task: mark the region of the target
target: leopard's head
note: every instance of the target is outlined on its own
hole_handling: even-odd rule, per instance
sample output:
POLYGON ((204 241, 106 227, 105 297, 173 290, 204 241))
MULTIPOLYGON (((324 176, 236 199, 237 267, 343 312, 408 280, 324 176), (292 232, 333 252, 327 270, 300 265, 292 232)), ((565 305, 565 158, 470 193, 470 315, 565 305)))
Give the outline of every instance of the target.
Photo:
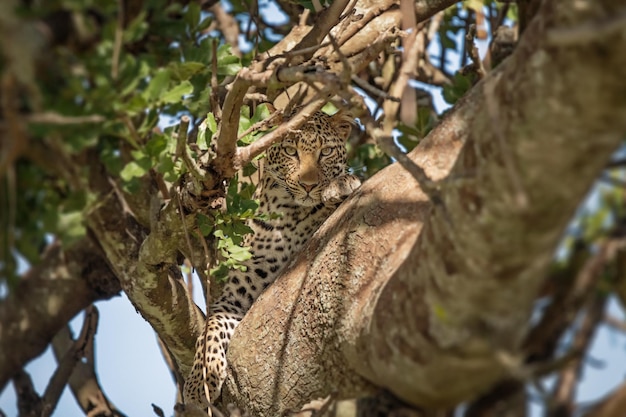
POLYGON ((330 116, 318 111, 299 130, 292 132, 281 142, 268 149, 265 168, 279 186, 281 186, 292 196, 295 203, 304 206, 313 206, 321 203, 321 193, 333 178, 340 176, 346 171, 346 154, 345 143, 350 133, 353 120, 348 116, 340 113, 330 116))

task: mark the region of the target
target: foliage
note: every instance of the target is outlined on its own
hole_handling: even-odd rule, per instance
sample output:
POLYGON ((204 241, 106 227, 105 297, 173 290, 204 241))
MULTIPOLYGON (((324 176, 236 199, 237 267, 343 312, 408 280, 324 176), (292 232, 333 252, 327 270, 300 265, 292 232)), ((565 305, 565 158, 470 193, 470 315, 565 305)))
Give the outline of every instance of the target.
MULTIPOLYGON (((144 1, 144 8, 129 21, 118 36, 117 8, 110 2, 85 1, 43 2, 40 8, 28 10, 25 14, 32 19, 69 13, 100 30, 89 45, 74 49, 61 45, 53 49, 54 70, 40 74, 37 85, 41 94, 43 107, 66 117, 96 116, 103 119, 103 123, 55 124, 32 124, 29 134, 35 143, 52 140, 70 157, 96 151, 112 178, 119 178, 127 192, 138 192, 141 177, 152 172, 162 176, 165 181, 174 182, 185 171, 181 163, 173 159, 176 143, 173 128, 160 129, 165 121, 187 113, 196 119, 210 111, 212 65, 208 65, 216 54, 216 76, 218 81, 235 74, 241 67, 241 60, 232 54, 230 46, 204 33, 214 19, 201 11, 199 5, 192 3, 186 7, 163 0, 144 1)), ((80 182, 89 176, 89 166, 83 166, 68 174, 74 176, 79 184, 71 184, 60 174, 65 168, 62 161, 48 161, 43 165, 24 160, 17 165, 15 186, 23 198, 10 198, 10 194, 2 194, 6 210, 17 214, 7 227, 11 234, 2 246, 4 262, 0 263, 1 276, 16 283, 18 264, 14 261, 17 253, 33 266, 37 264, 41 249, 52 235, 70 244, 86 232, 82 220, 90 202, 86 184, 80 182)))
MULTIPOLYGON (((40 263, 43 250, 52 240, 59 240, 67 250, 87 235, 86 215, 101 203, 92 188, 100 169, 123 197, 148 199, 145 184, 156 184, 169 191, 177 187, 190 168, 177 151, 178 136, 190 133, 184 151, 198 165, 203 157, 212 154, 221 122, 220 105, 234 76, 260 53, 266 52, 288 33, 297 21, 288 10, 312 10, 310 21, 333 1, 294 0, 273 5, 286 11, 278 17, 259 11, 268 5, 249 0, 227 3, 225 9, 237 23, 240 45, 230 44, 213 11, 203 9, 202 2, 179 2, 168 0, 143 0, 140 6, 99 0, 57 0, 22 3, 14 17, 20 23, 46 23, 53 32, 49 45, 32 59, 37 69, 32 86, 24 81, 15 92, 17 115, 29 119, 26 130, 12 132, 18 156, 0 175, 0 226, 5 231, 0 242, 0 285, 12 292, 25 268, 40 263), (191 118, 189 132, 179 132, 182 115, 191 118), (50 119, 33 117, 52 114, 50 119)), ((489 31, 501 11, 512 24, 518 20, 518 6, 490 0, 467 0, 445 10, 434 40, 436 53, 425 53, 446 81, 430 87, 439 109, 455 104, 477 83, 478 74, 457 71, 469 61, 464 40, 468 26, 482 16, 489 31)), ((230 269, 244 269, 241 263, 252 256, 244 243, 250 230, 245 221, 259 217, 251 177, 257 169, 254 161, 223 184, 224 207, 194 214, 198 231, 212 243, 219 256, 209 273, 218 280, 224 278, 230 269)), ((626 217, 625 198, 618 169, 604 179, 612 185, 604 185, 578 214, 564 235, 563 243, 555 257, 555 270, 567 271, 571 278, 581 271, 572 253, 581 244, 587 257, 593 255, 599 244, 622 228, 626 217)), ((359 124, 347 147, 352 172, 367 179, 394 161, 366 136, 364 125, 359 124)), ((241 107, 237 134, 239 147, 254 143, 274 128, 264 125, 273 112, 267 104, 258 102, 241 107)), ((394 132, 396 143, 406 152, 413 150, 440 120, 433 106, 419 106, 414 123, 397 123, 394 132)), ((357 76, 376 88, 383 86, 382 71, 374 63, 357 76)), ((364 93, 373 117, 380 120, 383 99, 370 92, 364 93)), ((399 49, 388 54, 396 69, 401 63, 399 49)), ((2 121, 10 124, 8 108, 2 107, 2 121)), ((0 62, 4 73, 9 68, 8 54, 0 62)), ((3 81, 3 100, 8 81, 3 81)), ((23 79, 29 79, 25 69, 23 79)))

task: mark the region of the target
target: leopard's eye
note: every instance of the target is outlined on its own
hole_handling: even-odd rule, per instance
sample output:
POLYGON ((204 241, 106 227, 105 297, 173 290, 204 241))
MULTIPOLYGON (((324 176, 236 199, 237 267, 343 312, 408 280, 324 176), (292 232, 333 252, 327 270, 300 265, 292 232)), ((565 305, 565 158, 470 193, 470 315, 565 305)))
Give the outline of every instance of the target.
POLYGON ((333 148, 331 147, 324 147, 326 148, 322 148, 320 153, 321 153, 322 156, 328 156, 332 154, 333 152, 333 148))
POLYGON ((286 146, 284 149, 286 154, 290 156, 296 156, 297 154, 297 149, 294 147, 290 146, 286 146))

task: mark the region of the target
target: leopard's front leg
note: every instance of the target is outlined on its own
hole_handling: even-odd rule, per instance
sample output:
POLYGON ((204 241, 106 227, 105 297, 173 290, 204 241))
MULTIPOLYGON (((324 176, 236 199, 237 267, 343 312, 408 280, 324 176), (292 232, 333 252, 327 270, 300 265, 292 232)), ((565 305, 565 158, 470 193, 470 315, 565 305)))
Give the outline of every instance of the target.
POLYGON ((202 336, 198 338, 193 367, 185 382, 184 389, 184 396, 185 404, 193 404, 205 410, 219 397, 222 385, 226 378, 227 372, 226 352, 235 329, 243 317, 243 313, 232 312, 236 307, 223 306, 219 304, 211 307, 210 315, 202 336))

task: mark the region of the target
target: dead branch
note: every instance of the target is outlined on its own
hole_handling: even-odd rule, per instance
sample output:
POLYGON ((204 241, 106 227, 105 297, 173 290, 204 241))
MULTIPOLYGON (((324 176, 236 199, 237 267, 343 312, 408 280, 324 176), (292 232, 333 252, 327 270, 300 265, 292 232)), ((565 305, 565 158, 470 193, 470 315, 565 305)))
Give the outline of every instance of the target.
POLYGON ((58 366, 50 380, 43 396, 41 417, 47 417, 52 414, 69 379, 76 365, 89 349, 93 349, 93 339, 96 331, 98 320, 98 313, 96 308, 92 305, 85 310, 85 316, 79 337, 65 353, 58 363, 58 366))
MULTIPOLYGON (((546 360, 552 357, 559 341, 564 333, 575 320, 577 314, 593 294, 601 277, 601 272, 613 258, 618 241, 604 241, 593 256, 587 259, 575 278, 572 285, 564 286, 564 292, 555 294, 553 301, 546 310, 541 320, 530 332, 525 341, 525 350, 530 361, 539 361, 546 360)), ((572 256, 584 256, 584 254, 576 252, 572 256)))
POLYGON ((307 52, 300 55, 297 57, 303 62, 309 60, 313 55, 315 51, 307 49, 317 45, 321 45, 325 37, 329 34, 331 29, 337 25, 344 10, 349 2, 349 0, 336 0, 331 4, 329 8, 323 10, 317 15, 316 24, 298 44, 294 49, 299 50, 307 50, 307 52))
POLYGON ((574 402, 576 389, 579 379, 585 354, 591 342, 599 324, 604 316, 605 305, 608 297, 606 293, 597 293, 587 310, 584 318, 573 342, 572 349, 579 354, 578 358, 572 361, 561 371, 553 392, 553 396, 549 405, 549 415, 555 417, 564 417, 571 416, 575 410, 574 402))
POLYGON ((227 44, 231 46, 231 50, 234 55, 241 57, 241 52, 239 48, 239 25, 232 15, 226 12, 225 12, 220 2, 218 2, 209 9, 215 17, 219 29, 223 34, 227 44))
POLYGON ((39 417, 42 412, 41 402, 41 398, 36 391, 30 375, 21 369, 13 376, 12 380, 16 394, 19 415, 25 417, 39 417))
POLYGON ((618 330, 622 332, 626 332, 626 321, 619 319, 616 317, 610 315, 606 315, 603 322, 612 328, 618 330))

